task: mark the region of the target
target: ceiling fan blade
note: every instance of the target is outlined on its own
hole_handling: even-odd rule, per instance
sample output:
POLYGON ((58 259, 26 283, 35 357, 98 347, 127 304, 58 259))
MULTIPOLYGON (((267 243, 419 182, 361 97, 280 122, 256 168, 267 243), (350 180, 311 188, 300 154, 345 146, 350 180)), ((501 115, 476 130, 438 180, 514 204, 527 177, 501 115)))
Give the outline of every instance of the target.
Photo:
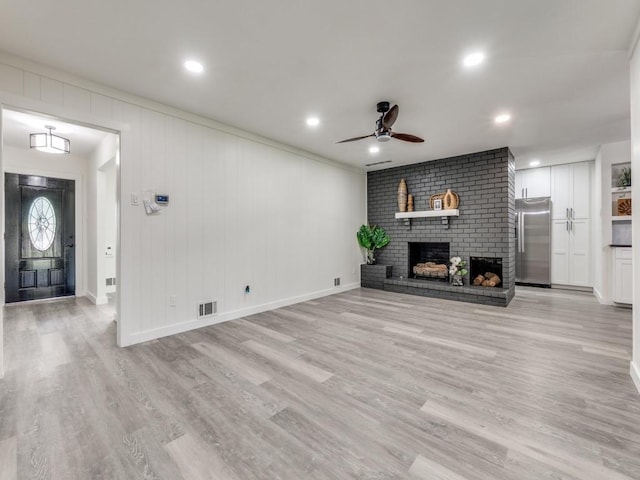
POLYGON ((397 119, 398 113, 399 113, 399 109, 398 105, 394 105, 389 111, 385 113, 382 119, 382 124, 385 130, 390 129, 397 119))
POLYGON ((391 137, 397 139, 409 142, 418 143, 424 142, 424 139, 421 138, 414 135, 403 133, 401 133, 391 132, 391 137))
POLYGON ((373 133, 368 135, 357 137, 352 138, 336 142, 337 143, 343 143, 355 141, 371 137, 375 136, 375 134, 373 133))

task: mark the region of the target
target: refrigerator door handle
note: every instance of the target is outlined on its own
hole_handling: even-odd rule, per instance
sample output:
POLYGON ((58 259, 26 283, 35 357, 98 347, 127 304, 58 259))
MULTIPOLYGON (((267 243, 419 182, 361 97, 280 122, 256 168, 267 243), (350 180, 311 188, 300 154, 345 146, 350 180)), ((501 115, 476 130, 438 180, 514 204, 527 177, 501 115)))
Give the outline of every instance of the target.
POLYGON ((566 211, 566 218, 569 219, 570 217, 569 213, 569 209, 567 206, 566 211))
POLYGON ((520 212, 520 252, 525 253, 524 236, 524 218, 525 214, 524 212, 520 212))

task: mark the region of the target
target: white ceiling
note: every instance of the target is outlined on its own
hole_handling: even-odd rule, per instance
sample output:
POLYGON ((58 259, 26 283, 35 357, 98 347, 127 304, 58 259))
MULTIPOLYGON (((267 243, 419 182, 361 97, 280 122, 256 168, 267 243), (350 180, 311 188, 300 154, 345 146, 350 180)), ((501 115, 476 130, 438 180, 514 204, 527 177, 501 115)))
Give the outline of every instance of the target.
POLYGON ((0 31, 0 49, 132 93, 171 105, 355 166, 391 159, 383 168, 509 145, 521 166, 533 158, 592 155, 597 145, 629 138, 629 91, 627 50, 640 14, 639 0, 409 0, 394 2, 375 0, 326 0, 322 2, 237 0, 230 2, 152 0, 92 2, 82 0, 42 3, 36 8, 28 1, 0 0, 3 27, 0 31), (337 140, 373 132, 376 117, 375 104, 383 99, 400 105, 400 114, 394 130, 426 137, 424 145, 394 141, 381 145, 381 152, 374 157, 367 152, 374 139, 336 145, 337 140), (462 56, 477 49, 486 51, 487 62, 472 71, 461 66, 462 56), (185 73, 181 63, 189 57, 203 61, 206 70, 201 76, 185 73), (508 125, 496 126, 492 117, 506 110, 514 117, 508 125), (322 124, 313 130, 306 126, 305 117, 318 114, 322 124))

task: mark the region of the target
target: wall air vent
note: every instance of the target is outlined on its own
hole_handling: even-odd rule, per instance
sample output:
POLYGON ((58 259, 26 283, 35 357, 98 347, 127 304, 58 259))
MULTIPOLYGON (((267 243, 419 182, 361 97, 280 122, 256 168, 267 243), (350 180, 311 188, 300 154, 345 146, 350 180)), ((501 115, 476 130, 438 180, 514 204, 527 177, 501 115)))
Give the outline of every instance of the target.
POLYGON ((369 167, 384 164, 393 162, 390 160, 384 160, 386 161, 382 161, 366 164, 364 165, 367 167, 369 167))
POLYGON ((199 304, 198 317, 205 317, 209 316, 214 315, 217 313, 217 302, 215 301, 209 301, 211 302, 207 302, 199 304))

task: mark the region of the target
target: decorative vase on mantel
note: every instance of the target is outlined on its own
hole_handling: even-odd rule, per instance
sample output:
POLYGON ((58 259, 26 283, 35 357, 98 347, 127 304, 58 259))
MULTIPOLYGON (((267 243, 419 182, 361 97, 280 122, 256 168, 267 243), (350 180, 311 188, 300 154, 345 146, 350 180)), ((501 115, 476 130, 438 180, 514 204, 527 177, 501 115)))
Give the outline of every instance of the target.
POLYGON ((451 191, 451 189, 447 189, 447 190, 443 197, 443 208, 447 210, 450 209, 457 209, 459 205, 459 197, 456 193, 451 191))
POLYGON ((407 185, 405 179, 401 179, 398 189, 397 198, 398 202, 398 206, 399 212, 407 212, 407 206, 408 194, 407 185))
POLYGON ((451 285, 454 286, 463 286, 464 284, 464 276, 455 274, 451 276, 451 285))

